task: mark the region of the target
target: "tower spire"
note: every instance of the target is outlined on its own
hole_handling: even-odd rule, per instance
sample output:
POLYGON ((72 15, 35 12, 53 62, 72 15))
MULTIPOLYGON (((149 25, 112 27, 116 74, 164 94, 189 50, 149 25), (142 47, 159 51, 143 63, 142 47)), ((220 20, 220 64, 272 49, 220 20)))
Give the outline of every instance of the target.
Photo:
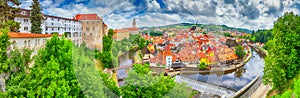
POLYGON ((133 28, 136 28, 136 19, 134 17, 133 21, 133 25, 132 23, 133 28))

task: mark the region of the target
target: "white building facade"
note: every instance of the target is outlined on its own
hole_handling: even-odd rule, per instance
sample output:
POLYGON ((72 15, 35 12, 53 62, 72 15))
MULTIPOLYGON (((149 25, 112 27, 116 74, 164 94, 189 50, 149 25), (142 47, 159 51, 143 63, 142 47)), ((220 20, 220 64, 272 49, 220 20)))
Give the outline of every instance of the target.
MULTIPOLYGON (((59 33, 57 34, 62 35, 66 34, 66 36, 65 37, 73 41, 74 44, 78 45, 82 44, 82 36, 81 38, 82 29, 81 22, 73 19, 60 17, 47 15, 43 15, 43 19, 41 27, 42 29, 42 34, 48 34, 59 33)), ((21 28, 19 30, 20 33, 30 33, 31 28, 30 15, 30 10, 22 9, 20 9, 19 13, 15 13, 19 16, 14 19, 14 20, 21 23, 20 24, 21 28)))
POLYGON ((66 35, 65 37, 70 39, 76 44, 80 45, 82 42, 82 37, 81 35, 82 31, 82 27, 81 22, 73 19, 59 17, 47 15, 44 15, 44 21, 42 23, 42 29, 43 29, 42 33, 45 34, 49 34, 58 33, 60 35, 66 35))
POLYGON ((22 9, 20 9, 19 13, 15 13, 19 16, 14 18, 16 19, 13 19, 17 22, 20 22, 20 27, 19 32, 26 33, 30 33, 31 24, 30 19, 30 10, 22 9))

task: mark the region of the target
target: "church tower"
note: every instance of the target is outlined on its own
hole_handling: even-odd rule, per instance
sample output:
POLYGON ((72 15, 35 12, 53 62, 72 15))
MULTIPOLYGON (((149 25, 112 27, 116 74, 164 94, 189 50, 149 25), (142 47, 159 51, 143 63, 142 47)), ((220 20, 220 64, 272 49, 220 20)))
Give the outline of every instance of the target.
POLYGON ((136 21, 134 17, 132 25, 134 29, 135 27, 136 29, 136 21))

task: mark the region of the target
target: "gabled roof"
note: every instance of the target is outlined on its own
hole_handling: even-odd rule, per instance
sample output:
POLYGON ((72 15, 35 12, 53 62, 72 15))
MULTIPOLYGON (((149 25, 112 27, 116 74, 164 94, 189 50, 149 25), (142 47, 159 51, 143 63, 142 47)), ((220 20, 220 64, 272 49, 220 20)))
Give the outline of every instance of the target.
POLYGON ((75 20, 103 20, 96 14, 78 14, 75 16, 75 20))
POLYGON ((50 37, 53 35, 51 34, 39 34, 27 33, 23 33, 9 32, 8 34, 10 38, 37 38, 50 37))
POLYGON ((107 27, 107 23, 106 25, 103 21, 103 26, 106 27, 107 27))
POLYGON ((30 15, 30 10, 26 9, 21 9, 20 7, 19 12, 15 13, 20 16, 17 17, 28 17, 29 19, 30 15), (21 14, 23 13, 21 12, 27 12, 25 13, 21 14))

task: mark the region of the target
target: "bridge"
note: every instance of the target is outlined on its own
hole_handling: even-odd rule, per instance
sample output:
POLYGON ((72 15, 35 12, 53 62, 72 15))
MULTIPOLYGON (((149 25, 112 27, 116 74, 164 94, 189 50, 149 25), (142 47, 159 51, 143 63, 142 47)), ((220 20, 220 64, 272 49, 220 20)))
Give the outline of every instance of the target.
POLYGON ((228 88, 218 86, 210 84, 195 80, 191 79, 181 76, 177 75, 175 78, 175 82, 183 83, 181 82, 183 82, 190 86, 194 89, 200 92, 204 92, 213 94, 221 96, 223 98, 228 98, 232 96, 237 92, 233 90, 228 88))

